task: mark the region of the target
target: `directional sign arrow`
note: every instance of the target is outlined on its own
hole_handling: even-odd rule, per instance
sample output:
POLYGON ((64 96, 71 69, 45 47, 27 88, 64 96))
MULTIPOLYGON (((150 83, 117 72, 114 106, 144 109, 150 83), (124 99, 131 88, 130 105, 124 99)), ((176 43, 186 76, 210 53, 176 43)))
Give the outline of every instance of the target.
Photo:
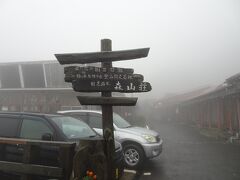
POLYGON ((83 64, 101 62, 108 62, 124 60, 138 59, 139 58, 147 57, 149 52, 150 48, 142 48, 140 49, 125 50, 119 51, 104 51, 100 52, 82 53, 75 53, 59 54, 55 54, 55 56, 61 65, 62 64, 83 64))
POLYGON ((81 73, 118 73, 133 74, 134 70, 135 69, 127 68, 123 68, 113 67, 109 68, 101 67, 88 66, 84 67, 76 66, 67 66, 69 67, 64 67, 64 72, 65 74, 74 73, 72 74, 81 73))
POLYGON ((121 92, 125 93, 142 92, 146 92, 151 91, 151 87, 150 83, 146 82, 142 82, 134 80, 117 80, 119 81, 111 80, 96 80, 98 81, 90 80, 76 80, 72 82, 73 88, 75 91, 82 92, 121 92))
POLYGON ((116 80, 114 81, 121 80, 126 80, 126 81, 130 80, 134 81, 133 80, 142 82, 144 79, 143 75, 139 74, 134 74, 110 73, 94 73, 89 72, 85 73, 79 73, 73 74, 75 73, 69 73, 65 74, 65 82, 71 82, 75 80, 81 80, 98 81, 103 81, 101 80, 107 81, 111 81, 116 80))

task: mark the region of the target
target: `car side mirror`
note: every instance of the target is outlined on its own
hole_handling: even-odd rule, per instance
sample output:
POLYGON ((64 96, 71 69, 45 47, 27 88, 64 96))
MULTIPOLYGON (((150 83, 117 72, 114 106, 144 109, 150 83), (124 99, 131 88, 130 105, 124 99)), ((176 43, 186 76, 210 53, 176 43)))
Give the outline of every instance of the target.
POLYGON ((52 141, 53 139, 53 135, 49 133, 44 133, 46 134, 43 134, 41 139, 47 141, 52 141))

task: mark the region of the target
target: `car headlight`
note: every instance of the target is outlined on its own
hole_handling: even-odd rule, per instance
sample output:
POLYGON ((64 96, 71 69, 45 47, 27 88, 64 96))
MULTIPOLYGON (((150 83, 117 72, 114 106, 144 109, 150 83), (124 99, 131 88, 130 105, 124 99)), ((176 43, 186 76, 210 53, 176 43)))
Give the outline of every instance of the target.
POLYGON ((155 137, 151 135, 142 135, 142 136, 147 142, 152 143, 156 143, 157 141, 156 137, 155 137))

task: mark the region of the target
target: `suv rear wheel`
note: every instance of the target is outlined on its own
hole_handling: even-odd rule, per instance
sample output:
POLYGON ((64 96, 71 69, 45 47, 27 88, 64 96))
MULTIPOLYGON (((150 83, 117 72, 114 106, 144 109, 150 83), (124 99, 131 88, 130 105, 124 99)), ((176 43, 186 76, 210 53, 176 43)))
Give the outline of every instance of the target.
POLYGON ((127 144, 123 146, 124 155, 124 159, 125 165, 126 167, 136 169, 140 167, 144 161, 144 153, 142 149, 139 145, 133 144, 127 144))

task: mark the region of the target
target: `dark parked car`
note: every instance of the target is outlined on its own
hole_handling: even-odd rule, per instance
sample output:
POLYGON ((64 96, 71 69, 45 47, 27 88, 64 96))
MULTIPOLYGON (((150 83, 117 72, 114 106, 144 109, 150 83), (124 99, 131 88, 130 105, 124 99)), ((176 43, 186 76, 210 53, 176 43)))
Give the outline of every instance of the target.
MULTIPOLYGON (((85 138, 94 139, 101 139, 102 137, 97 134, 93 129, 89 127, 86 123, 75 118, 61 115, 40 114, 34 113, 21 113, 13 112, 15 113, 5 112, 0 112, 0 137, 13 138, 19 138, 39 140, 47 140, 43 138, 48 137, 48 140, 59 141, 73 142, 77 142, 81 139, 87 139, 85 138)), ((6 152, 4 160, 7 161, 18 162, 22 162, 23 148, 16 145, 7 145, 6 149, 5 147, 6 152)), ((46 149, 42 155, 40 163, 47 165, 57 166, 59 164, 56 151, 56 148, 46 147, 46 149)), ((120 172, 122 172, 122 168, 123 154, 121 144, 115 141, 115 151, 114 160, 116 165, 120 168, 120 172)), ((0 172, 0 179, 6 179, 2 178, 4 174, 3 172, 0 172)))

